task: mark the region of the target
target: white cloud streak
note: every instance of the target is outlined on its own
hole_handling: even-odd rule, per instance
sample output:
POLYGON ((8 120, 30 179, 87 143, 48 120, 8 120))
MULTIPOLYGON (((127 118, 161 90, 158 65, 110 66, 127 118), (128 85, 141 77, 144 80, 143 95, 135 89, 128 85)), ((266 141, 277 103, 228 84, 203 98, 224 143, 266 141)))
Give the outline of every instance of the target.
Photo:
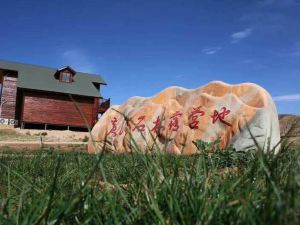
POLYGON ((300 42, 296 42, 294 46, 289 54, 289 56, 295 57, 299 57, 300 55, 300 42))
POLYGON ((296 101, 300 101, 300 94, 295 94, 293 95, 286 95, 273 97, 273 100, 279 102, 285 102, 296 101))
POLYGON ((77 71, 88 72, 94 72, 95 70, 95 68, 91 62, 90 58, 83 52, 79 50, 75 49, 70 49, 72 50, 68 50, 62 53, 62 60, 65 64, 66 66, 70 66, 77 71))
POLYGON ((236 32, 231 35, 232 41, 232 43, 236 43, 248 37, 252 34, 253 30, 253 28, 247 28, 243 30, 242 31, 236 32))
POLYGON ((207 55, 211 55, 215 54, 221 50, 223 48, 219 47, 208 47, 210 48, 205 48, 202 50, 202 54, 203 53, 207 55))
POLYGON ((300 4, 299 0, 261 0, 263 1, 259 1, 259 6, 261 7, 265 7, 274 6, 283 7, 296 6, 300 4))
POLYGON ((180 79, 184 77, 184 75, 183 74, 179 74, 175 76, 176 79, 180 79))
POLYGON ((284 50, 285 51, 281 51, 273 52, 275 51, 270 51, 271 53, 280 57, 300 57, 300 42, 298 42, 294 44, 295 45, 289 48, 284 50))
POLYGON ((252 59, 246 59, 239 62, 242 62, 240 63, 247 64, 252 64, 256 61, 252 59))

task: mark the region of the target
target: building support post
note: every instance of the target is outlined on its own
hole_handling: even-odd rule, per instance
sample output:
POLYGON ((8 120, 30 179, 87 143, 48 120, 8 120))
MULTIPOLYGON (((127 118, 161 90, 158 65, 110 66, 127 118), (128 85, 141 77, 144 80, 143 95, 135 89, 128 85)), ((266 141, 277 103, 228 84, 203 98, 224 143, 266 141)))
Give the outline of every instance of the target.
POLYGON ((25 127, 25 123, 23 122, 21 122, 21 129, 24 129, 25 127))
POLYGON ((46 123, 44 129, 47 130, 47 125, 46 123))

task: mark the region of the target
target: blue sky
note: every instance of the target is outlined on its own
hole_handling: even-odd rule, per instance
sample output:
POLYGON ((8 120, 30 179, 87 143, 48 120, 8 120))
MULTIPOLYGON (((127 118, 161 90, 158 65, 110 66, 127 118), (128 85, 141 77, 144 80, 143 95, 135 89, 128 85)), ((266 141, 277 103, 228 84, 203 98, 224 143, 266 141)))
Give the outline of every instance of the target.
POLYGON ((172 85, 195 88, 213 80, 221 80, 229 83, 254 82, 266 88, 274 97, 279 113, 300 114, 300 0, 262 0, 258 1, 242 0, 207 1, 191 0, 123 0, 97 1, 79 0, 65 1, 57 0, 21 1, 12 0, 1 2, 0 27, 0 58, 15 61, 59 68, 66 65, 72 66, 75 70, 101 74, 109 84, 101 89, 103 96, 112 98, 113 104, 120 104, 132 96, 151 96, 165 88, 172 85))

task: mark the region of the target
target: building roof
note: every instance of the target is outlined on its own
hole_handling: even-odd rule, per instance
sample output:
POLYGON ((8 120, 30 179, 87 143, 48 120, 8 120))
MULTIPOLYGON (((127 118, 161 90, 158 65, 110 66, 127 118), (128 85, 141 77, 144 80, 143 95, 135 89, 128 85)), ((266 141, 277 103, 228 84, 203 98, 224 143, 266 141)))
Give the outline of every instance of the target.
POLYGON ((101 97, 99 92, 93 83, 106 84, 103 78, 99 75, 91 74, 80 72, 76 72, 76 75, 74 77, 74 82, 70 83, 60 82, 59 80, 55 79, 55 75, 58 69, 50 68, 46 67, 20 63, 13 62, 0 60, 0 69, 15 71, 19 72, 18 73, 17 87, 35 90, 47 91, 60 93, 64 93, 84 96, 97 97, 101 97))

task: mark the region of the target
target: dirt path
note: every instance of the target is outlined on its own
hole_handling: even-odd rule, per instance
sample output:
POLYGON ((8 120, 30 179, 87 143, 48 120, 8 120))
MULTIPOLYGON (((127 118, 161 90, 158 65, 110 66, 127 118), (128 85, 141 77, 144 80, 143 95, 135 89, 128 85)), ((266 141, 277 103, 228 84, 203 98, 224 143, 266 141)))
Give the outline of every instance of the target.
MULTIPOLYGON (((40 142, 36 141, 0 141, 0 145, 5 144, 40 144, 40 142)), ((43 144, 87 144, 87 142, 77 142, 79 141, 75 142, 77 141, 69 142, 51 142, 45 141, 47 142, 43 142, 43 144)))
POLYGON ((79 132, 64 130, 65 131, 47 130, 22 129, 18 128, 6 127, 0 125, 0 142, 5 142, 3 141, 12 142, 39 142, 42 135, 43 142, 84 142, 88 140, 89 138, 89 133, 87 132, 79 132))
POLYGON ((43 142, 41 145, 41 142, 33 141, 25 141, 27 142, 21 141, 0 141, 0 148, 2 147, 6 147, 15 149, 20 150, 37 150, 43 148, 51 148, 58 149, 64 151, 72 151, 76 150, 85 151, 87 147, 87 142, 43 142))

